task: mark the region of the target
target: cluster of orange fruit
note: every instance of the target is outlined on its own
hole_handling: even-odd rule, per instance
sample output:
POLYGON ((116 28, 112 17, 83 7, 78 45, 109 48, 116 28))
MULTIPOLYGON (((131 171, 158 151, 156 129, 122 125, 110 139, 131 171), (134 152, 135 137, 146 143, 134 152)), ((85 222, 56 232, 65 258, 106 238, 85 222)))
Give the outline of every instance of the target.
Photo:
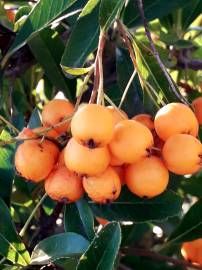
POLYGON ((202 238, 199 238, 199 239, 192 241, 183 243, 181 250, 181 252, 184 258, 187 260, 200 265, 202 266, 202 238))
POLYGON ((122 185, 126 184, 130 191, 140 197, 151 198, 160 194, 166 189, 169 179, 169 171, 181 175, 192 174, 200 170, 202 158, 202 144, 197 138, 202 112, 198 110, 199 122, 191 109, 186 105, 179 103, 170 103, 159 110, 156 115, 154 121, 150 115, 145 114, 137 115, 129 120, 124 111, 111 107, 106 107, 95 104, 82 104, 74 114, 74 106, 67 100, 56 99, 49 102, 42 111, 42 119, 43 127, 32 130, 25 128, 18 137, 30 139, 19 145, 15 157, 15 165, 17 172, 25 178, 37 182, 45 180, 45 190, 50 197, 57 200, 77 201, 85 191, 92 200, 99 203, 104 203, 114 201, 119 197, 122 185), (72 136, 65 147, 60 153, 57 145, 47 138, 56 138, 71 128, 72 136), (48 126, 54 128, 47 133, 45 139, 36 138, 36 134, 44 132, 48 126), (71 121, 62 121, 73 114, 71 121))

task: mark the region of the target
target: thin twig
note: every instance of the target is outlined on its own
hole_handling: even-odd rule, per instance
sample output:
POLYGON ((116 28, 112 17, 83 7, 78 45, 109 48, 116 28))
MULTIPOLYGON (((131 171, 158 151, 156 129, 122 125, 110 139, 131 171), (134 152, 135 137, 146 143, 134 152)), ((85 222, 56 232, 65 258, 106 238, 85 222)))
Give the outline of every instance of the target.
POLYGON ((121 111, 109 97, 104 93, 104 99, 106 99, 106 100, 117 112, 123 119, 124 121, 125 117, 124 115, 121 111))
POLYGON ((20 131, 12 124, 1 115, 0 116, 0 120, 5 123, 18 134, 20 131))
MULTIPOLYGON (((102 57, 105 44, 106 38, 105 34, 102 32, 101 31, 100 36, 98 46, 97 52, 95 60, 94 80, 94 84, 91 96, 89 103, 93 103, 95 102, 98 90, 101 86, 100 85, 100 63, 102 66, 102 57)), ((104 81, 101 81, 101 85, 103 82, 104 81)), ((102 72, 102 68, 101 66, 101 70, 102 72)), ((101 79, 103 79, 102 77, 101 79)))
POLYGON ((22 238, 23 237, 30 223, 38 209, 41 205, 47 196, 46 192, 37 204, 33 210, 31 214, 24 225, 19 234, 22 238))
POLYGON ((176 266, 178 265, 183 266, 190 267, 194 269, 197 269, 202 270, 202 266, 200 266, 184 260, 178 259, 164 255, 148 250, 136 248, 123 248, 123 252, 128 255, 128 254, 145 257, 150 258, 154 260, 167 262, 171 263, 176 266))
POLYGON ((135 69, 132 74, 126 86, 124 91, 120 102, 118 108, 120 109, 122 106, 127 94, 130 87, 137 72, 136 69, 135 69))
POLYGON ((162 71, 167 79, 168 82, 171 88, 174 93, 180 100, 182 102, 188 105, 189 105, 188 101, 178 92, 173 81, 165 67, 162 61, 156 48, 152 39, 151 34, 149 30, 148 23, 145 16, 144 12, 143 1, 141 0, 136 0, 140 14, 142 20, 144 25, 146 35, 148 39, 153 53, 162 71))

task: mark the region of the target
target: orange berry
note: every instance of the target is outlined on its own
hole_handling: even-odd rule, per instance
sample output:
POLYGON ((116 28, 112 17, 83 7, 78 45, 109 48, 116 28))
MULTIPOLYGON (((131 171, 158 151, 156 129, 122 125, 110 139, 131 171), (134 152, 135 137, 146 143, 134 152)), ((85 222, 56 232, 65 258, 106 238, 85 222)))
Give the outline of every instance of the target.
POLYGON ((135 120, 141 123, 151 130, 151 131, 154 130, 154 122, 151 115, 147 114, 139 114, 135 116, 131 119, 134 120, 135 120))
POLYGON ((123 161, 121 161, 115 157, 110 153, 110 165, 113 166, 122 166, 123 165, 123 161))
POLYGON ((148 151, 152 147, 153 143, 153 139, 152 134, 149 129, 140 123, 134 120, 123 120, 123 121, 119 123, 115 126, 115 130, 113 138, 109 144, 110 151, 114 157, 123 162, 124 163, 133 163, 144 157, 148 155, 148 151))
POLYGON ((92 149, 84 146, 80 144, 73 138, 71 138, 68 143, 66 147, 65 146, 64 155, 65 163, 68 169, 83 175, 95 175, 103 173, 104 171, 107 167, 109 163, 110 159, 110 155, 108 150, 107 147, 103 147, 95 148, 92 149))
POLYGON ((75 114, 72 119, 71 125, 71 129, 73 137, 79 142, 84 145, 91 147, 103 146, 107 144, 112 138, 114 130, 114 123, 112 114, 104 107, 100 105, 94 104, 87 104, 89 105, 82 106, 75 114))
POLYGON ((160 158, 154 156, 150 156, 150 157, 143 158, 143 159, 136 163, 128 166, 125 171, 125 178, 126 184, 131 192, 135 194, 140 197, 142 197, 151 198, 160 194, 165 191, 166 188, 168 184, 169 178, 169 174, 167 169, 164 164, 160 158))
POLYGON ((181 249, 182 256, 187 260, 191 261, 195 263, 201 263, 202 253, 202 240, 201 238, 193 241, 183 243, 181 249))
POLYGON ((99 217, 95 217, 99 224, 100 224, 104 226, 110 223, 109 222, 109 221, 103 218, 99 217))
POLYGON ((84 177, 83 181, 83 185, 84 189, 90 198, 94 201, 100 203, 105 203, 110 202, 115 200, 119 197, 121 190, 121 182, 118 175, 113 168, 109 167, 104 171, 104 173, 98 176, 94 176, 84 177))
POLYGON ((73 202, 78 200, 82 197, 84 192, 82 184, 82 180, 78 175, 73 172, 70 172, 65 166, 62 166, 58 167, 54 170, 51 173, 45 181, 45 190, 48 195, 54 200, 60 201, 65 200, 67 200, 67 202, 73 202))
POLYGON ((14 23, 15 19, 15 17, 17 10, 15 9, 7 9, 6 12, 7 17, 10 22, 13 23, 14 23))
POLYGON ((117 111, 113 106, 110 106, 106 107, 108 111, 112 114, 114 121, 114 123, 115 125, 121 121, 128 119, 128 117, 126 113, 122 110, 117 111))
POLYGON ((187 106, 181 103, 170 103, 160 109, 157 113, 154 121, 155 129, 158 135, 161 139, 165 141, 171 136, 177 134, 189 134, 196 137, 197 136, 199 127, 198 122, 192 110, 187 106))
POLYGON ((163 158, 167 167, 171 172, 182 175, 191 174, 192 174, 198 171, 201 167, 202 145, 199 140, 198 140, 194 137, 190 135, 184 134, 176 134, 178 135, 174 135, 167 140, 164 145, 163 148, 162 152, 163 158))
MULTIPOLYGON (((43 107, 42 114, 41 113, 42 118, 42 122, 45 127, 50 127, 55 125, 63 121, 66 117, 69 117, 73 114, 74 110, 74 105, 67 100, 59 99, 54 99, 50 101, 43 107)), ((70 126, 70 121, 69 121, 65 123, 54 129, 60 134, 66 132, 67 132, 70 126)))
POLYGON ((116 171, 121 181, 121 184, 124 185, 125 183, 125 177, 124 170, 122 166, 113 166, 112 168, 116 171))
POLYGON ((193 109, 194 107, 194 112, 198 121, 201 126, 202 124, 202 97, 199 97, 195 99, 192 103, 193 109))
POLYGON ((18 146, 15 156, 15 166, 18 173, 23 177, 34 182, 38 182, 44 180, 49 174, 52 170, 56 162, 58 157, 59 151, 56 145, 51 142, 47 140, 45 140, 41 143, 40 144, 41 140, 36 139, 38 140, 34 140, 26 141, 18 146))
POLYGON ((20 139, 35 138, 36 136, 36 135, 33 131, 32 129, 26 127, 25 126, 19 134, 18 135, 19 140, 20 139))

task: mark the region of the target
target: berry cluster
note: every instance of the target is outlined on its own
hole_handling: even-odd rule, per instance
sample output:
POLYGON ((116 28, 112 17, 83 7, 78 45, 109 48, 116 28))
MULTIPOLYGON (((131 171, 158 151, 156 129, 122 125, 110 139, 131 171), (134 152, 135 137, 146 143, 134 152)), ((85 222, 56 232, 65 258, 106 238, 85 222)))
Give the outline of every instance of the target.
POLYGON ((106 107, 95 104, 89 104, 81 105, 75 113, 73 105, 69 101, 56 99, 49 102, 42 111, 42 122, 44 126, 34 130, 24 129, 19 136, 26 140, 18 147, 15 157, 15 164, 17 172, 27 179, 37 182, 45 180, 45 190, 50 197, 55 200, 65 200, 70 202, 78 200, 85 191, 92 200, 99 203, 111 202, 118 198, 123 184, 126 184, 130 191, 136 195, 145 198, 151 198, 164 192, 169 182, 169 171, 181 175, 192 174, 200 170, 202 158, 202 143, 197 139, 199 124, 197 118, 201 116, 197 110, 197 117, 189 107, 180 103, 171 103, 158 110, 153 122, 152 116, 145 114, 137 115, 129 120, 125 112, 112 107, 106 107), (69 130, 70 126, 72 136, 60 154, 58 147, 49 138, 57 139, 60 135, 69 130), (36 138, 36 135, 47 131, 47 127, 51 128, 46 134, 45 139, 36 138), (63 121, 72 115, 71 121, 63 121))

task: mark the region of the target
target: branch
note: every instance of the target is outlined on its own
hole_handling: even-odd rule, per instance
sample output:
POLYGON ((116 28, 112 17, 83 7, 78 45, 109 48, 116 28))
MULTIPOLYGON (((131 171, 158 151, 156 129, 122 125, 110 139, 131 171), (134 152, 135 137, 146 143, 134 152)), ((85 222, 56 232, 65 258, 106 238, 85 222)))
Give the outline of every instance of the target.
POLYGON ((92 92, 89 103, 94 103, 96 99, 97 93, 100 83, 100 67, 99 65, 101 61, 99 60, 102 59, 103 52, 105 44, 106 39, 105 34, 101 32, 99 40, 97 52, 95 60, 94 80, 94 84, 92 92))
POLYGON ((178 58, 177 61, 177 65, 175 66, 183 69, 188 69, 188 68, 196 71, 201 70, 202 70, 202 61, 198 59, 193 60, 189 59, 182 58, 178 58))
POLYGON ((167 262, 171 263, 176 266, 179 266, 190 267, 194 269, 197 269, 202 270, 202 266, 195 264, 192 263, 188 261, 182 260, 167 256, 159 254, 155 252, 148 250, 136 248, 123 248, 122 251, 126 254, 145 257, 150 258, 154 260, 167 262))
POLYGON ((188 105, 190 105, 189 104, 185 98, 178 92, 173 81, 165 67, 162 61, 156 48, 152 39, 151 34, 149 30, 148 23, 145 16, 144 12, 143 1, 141 0, 136 0, 142 21, 144 25, 146 35, 148 39, 153 53, 162 71, 167 79, 168 82, 172 90, 175 94, 181 101, 182 102, 188 105))

